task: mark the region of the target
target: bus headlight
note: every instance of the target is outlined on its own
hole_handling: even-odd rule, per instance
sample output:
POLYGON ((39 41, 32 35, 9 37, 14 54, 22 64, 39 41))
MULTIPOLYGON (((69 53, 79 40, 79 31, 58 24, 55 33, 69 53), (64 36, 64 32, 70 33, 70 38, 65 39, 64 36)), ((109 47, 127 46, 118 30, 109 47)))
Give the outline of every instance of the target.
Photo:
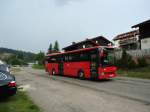
POLYGON ((100 74, 103 76, 106 74, 103 72, 100 74))

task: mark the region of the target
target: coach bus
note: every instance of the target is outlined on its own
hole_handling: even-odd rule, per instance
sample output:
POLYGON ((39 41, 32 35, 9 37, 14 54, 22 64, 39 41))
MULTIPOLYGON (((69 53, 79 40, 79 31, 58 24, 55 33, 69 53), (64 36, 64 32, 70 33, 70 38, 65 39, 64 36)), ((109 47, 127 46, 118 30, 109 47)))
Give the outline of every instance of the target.
POLYGON ((73 77, 77 77, 81 79, 107 79, 111 78, 116 77, 116 72, 117 68, 114 66, 113 65, 113 58, 112 56, 113 52, 113 48, 101 46, 97 47, 86 48, 82 49, 65 52, 61 53, 57 53, 49 54, 45 57, 45 70, 51 75, 61 75, 73 77))

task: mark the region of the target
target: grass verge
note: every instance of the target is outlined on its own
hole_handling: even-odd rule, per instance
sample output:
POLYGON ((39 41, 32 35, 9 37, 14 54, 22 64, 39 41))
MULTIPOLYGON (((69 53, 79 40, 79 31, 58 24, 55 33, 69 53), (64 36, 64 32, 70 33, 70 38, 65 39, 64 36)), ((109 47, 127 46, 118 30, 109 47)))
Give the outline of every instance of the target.
POLYGON ((44 66, 42 65, 34 64, 32 67, 32 68, 37 69, 44 69, 44 66))
POLYGON ((16 95, 11 97, 4 100, 0 100, 0 112, 40 112, 40 110, 30 99, 24 92, 18 92, 16 95))
POLYGON ((117 73, 118 73, 119 76, 131 77, 138 78, 146 79, 150 79, 150 66, 146 66, 148 67, 144 67, 135 69, 127 70, 119 69, 117 73))

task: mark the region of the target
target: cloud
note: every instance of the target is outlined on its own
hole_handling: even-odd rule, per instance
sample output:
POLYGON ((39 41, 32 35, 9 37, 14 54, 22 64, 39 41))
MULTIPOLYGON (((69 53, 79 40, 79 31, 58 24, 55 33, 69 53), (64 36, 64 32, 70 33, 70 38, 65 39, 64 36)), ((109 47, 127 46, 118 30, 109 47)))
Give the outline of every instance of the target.
POLYGON ((56 5, 61 6, 67 5, 72 2, 79 2, 84 0, 55 0, 56 5))

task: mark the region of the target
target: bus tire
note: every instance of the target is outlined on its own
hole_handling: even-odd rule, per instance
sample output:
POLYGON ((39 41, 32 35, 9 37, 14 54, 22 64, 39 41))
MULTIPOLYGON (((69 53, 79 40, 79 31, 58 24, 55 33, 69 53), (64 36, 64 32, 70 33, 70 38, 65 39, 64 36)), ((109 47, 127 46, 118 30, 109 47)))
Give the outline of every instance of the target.
POLYGON ((56 75, 56 72, 53 68, 52 73, 52 75, 56 75))
POLYGON ((84 79, 84 72, 83 71, 79 71, 78 74, 78 78, 82 80, 84 79))

